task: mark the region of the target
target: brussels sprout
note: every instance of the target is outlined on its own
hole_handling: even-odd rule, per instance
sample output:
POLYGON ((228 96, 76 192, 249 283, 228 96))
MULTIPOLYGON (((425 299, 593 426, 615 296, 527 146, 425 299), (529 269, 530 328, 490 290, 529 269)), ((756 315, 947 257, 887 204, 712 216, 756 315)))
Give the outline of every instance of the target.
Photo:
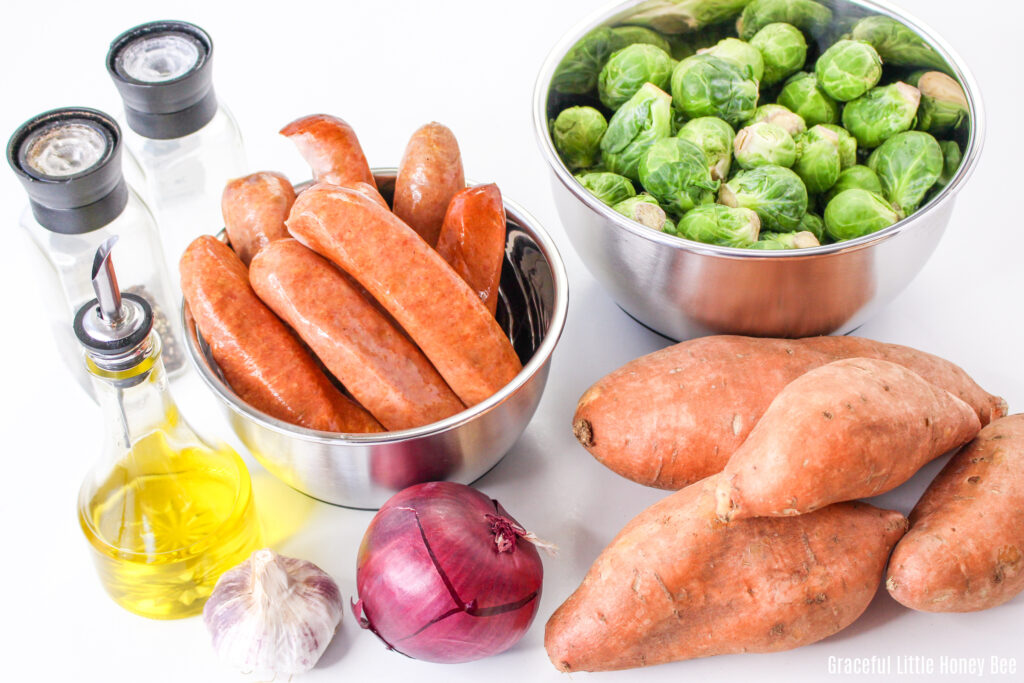
POLYGON ((618 43, 623 47, 635 44, 647 44, 655 46, 663 50, 667 53, 670 53, 672 49, 668 40, 657 32, 650 29, 638 26, 621 26, 612 29, 618 43))
POLYGON ((718 42, 715 46, 698 51, 698 54, 709 54, 734 63, 746 71, 747 75, 757 81, 762 79, 764 72, 764 61, 760 51, 749 43, 738 39, 729 37, 718 42))
POLYGON ((821 89, 814 74, 806 72, 799 72, 787 80, 777 99, 778 104, 785 106, 789 109, 803 118, 807 126, 812 126, 825 123, 837 123, 839 119, 839 108, 836 102, 821 89))
POLYGON ((749 208, 757 213, 764 229, 781 232, 793 231, 797 229, 803 216, 807 211, 808 200, 807 190, 799 176, 789 169, 777 166, 763 166, 752 169, 741 171, 728 182, 722 185, 718 202, 727 206, 749 208))
POLYGON ((645 83, 633 97, 619 108, 610 119, 606 133, 601 140, 602 162, 608 170, 635 180, 639 180, 638 167, 641 159, 655 140, 668 137, 671 132, 671 97, 653 84, 645 83))
POLYGON ((868 159, 867 165, 877 173, 885 196, 893 206, 905 216, 915 211, 927 193, 942 174, 944 163, 943 151, 934 137, 927 133, 919 131, 908 131, 892 136, 876 149, 868 159))
POLYGON ((592 107, 578 106, 566 109, 560 112, 553 125, 552 134, 554 144, 565 164, 572 170, 593 167, 597 162, 600 152, 599 143, 607 128, 607 123, 603 115, 592 107))
POLYGON ((772 123, 786 130, 791 136, 795 136, 805 131, 807 127, 803 118, 791 111, 785 106, 777 104, 765 104, 756 109, 752 118, 748 121, 748 125, 761 122, 772 123))
POLYGON ((788 23, 813 36, 822 35, 832 21, 832 11, 820 3, 810 0, 753 0, 744 10, 737 24, 737 30, 741 38, 748 40, 764 27, 772 23, 788 23))
POLYGON ((915 32, 898 21, 885 16, 871 16, 862 19, 855 24, 851 31, 851 38, 871 44, 886 64, 909 67, 926 67, 948 72, 949 68, 944 59, 915 32))
POLYGON ((761 52, 764 64, 764 75, 763 82, 768 85, 772 85, 801 70, 805 64, 808 44, 800 30, 788 23, 777 22, 766 25, 750 38, 750 44, 754 46, 761 52))
POLYGON ((837 181, 841 168, 839 138, 834 132, 818 124, 797 138, 798 154, 793 169, 804 182, 808 192, 816 194, 825 192, 837 181))
POLYGON ((646 0, 635 7, 631 13, 622 20, 630 23, 649 27, 666 34, 688 33, 732 18, 742 10, 750 0, 646 0))
POLYGON ((552 78, 551 87, 554 91, 566 94, 586 94, 596 87, 600 71, 611 54, 622 46, 613 30, 607 27, 598 27, 585 35, 568 51, 559 64, 552 78))
POLYGON ((879 194, 883 193, 882 186, 877 174, 869 167, 862 165, 855 165, 841 171, 837 180, 824 197, 826 205, 837 194, 845 190, 857 188, 867 190, 879 194))
POLYGON ((959 128, 969 117, 969 106, 965 93, 958 82, 942 72, 930 71, 917 75, 909 80, 911 84, 918 88, 921 94, 921 99, 917 115, 917 129, 936 135, 947 135, 959 128))
POLYGON ((677 223, 676 234, 681 237, 709 244, 732 247, 752 247, 757 241, 760 228, 760 220, 756 212, 749 209, 728 207, 718 204, 706 204, 694 208, 686 213, 677 223))
POLYGON ((593 195, 607 205, 613 206, 624 200, 637 195, 632 182, 626 177, 610 172, 589 172, 576 175, 576 180, 593 195))
POLYGON ((675 35, 669 37, 670 49, 669 53, 675 60, 680 61, 695 54, 697 49, 692 43, 687 40, 688 36, 686 37, 675 35))
POLYGON ((815 66, 815 74, 822 89, 833 99, 844 102, 856 99, 878 84, 882 74, 882 64, 879 55, 868 42, 850 40, 840 40, 827 49, 818 59, 815 66))
POLYGON ((766 165, 773 165, 791 167, 796 160, 797 148, 793 138, 784 128, 771 123, 759 122, 742 129, 736 134, 734 142, 734 153, 737 162, 744 170, 766 165))
POLYGON ((665 212, 650 194, 641 193, 633 197, 628 198, 612 206, 614 210, 635 221, 645 226, 659 231, 664 228, 667 217, 665 212))
POLYGON ((667 53, 659 48, 648 44, 633 44, 613 53, 599 74, 598 85, 598 94, 601 101, 608 109, 616 110, 631 98, 648 81, 663 90, 667 88, 675 63, 667 53))
POLYGON ((962 153, 958 144, 954 141, 941 141, 939 144, 942 151, 944 160, 942 173, 936 183, 936 186, 942 188, 949 184, 955 175, 960 166, 962 159, 962 153))
POLYGON ((842 170, 857 164, 857 143, 855 138, 845 129, 838 125, 832 124, 819 124, 824 128, 829 130, 836 134, 838 138, 841 166, 842 170))
POLYGON ((691 56, 677 64, 671 78, 672 102, 689 117, 716 116, 734 126, 750 117, 755 109, 758 97, 758 84, 748 77, 742 69, 732 62, 707 54, 691 56))
POLYGON ((895 223, 900 219, 900 215, 882 196, 866 190, 854 188, 838 193, 828 204, 825 210, 824 219, 826 232, 837 241, 852 239, 878 231, 895 223))
POLYGON ((820 246, 820 240, 812 233, 808 231, 801 231, 797 232, 785 233, 766 232, 761 234, 761 238, 752 247, 756 249, 767 250, 782 250, 806 248, 820 246))
POLYGON ((729 174, 733 152, 734 132, 732 126, 721 119, 714 117, 702 117, 691 120, 681 127, 677 134, 679 138, 693 143, 703 151, 709 167, 710 175, 713 180, 724 180, 729 174))
POLYGON ((844 109, 842 117, 843 125, 856 139, 858 144, 864 148, 874 148, 896 133, 908 130, 914 121, 920 99, 920 92, 911 85, 901 82, 897 82, 890 85, 877 87, 870 90, 863 96, 848 103, 844 109))
POLYGON ((797 230, 797 235, 801 232, 808 232, 812 234, 819 243, 823 239, 824 233, 824 222, 822 218, 816 214, 807 211, 801 219, 800 223, 797 230))
POLYGON ((711 179, 706 159, 701 149, 692 143, 678 138, 660 139, 651 145, 639 164, 639 177, 644 188, 663 205, 675 214, 681 214, 700 204, 714 202, 714 194, 720 183, 711 179))

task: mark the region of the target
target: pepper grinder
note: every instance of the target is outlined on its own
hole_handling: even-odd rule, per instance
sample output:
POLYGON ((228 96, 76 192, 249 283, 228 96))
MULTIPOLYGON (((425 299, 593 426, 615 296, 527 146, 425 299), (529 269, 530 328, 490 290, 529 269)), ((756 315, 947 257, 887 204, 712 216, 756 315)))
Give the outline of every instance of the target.
POLYGON ((91 280, 97 298, 82 306, 75 317, 73 329, 86 354, 86 362, 103 410, 106 436, 102 456, 82 485, 79 500, 79 523, 90 544, 101 581, 112 598, 124 608, 146 617, 168 619, 198 614, 221 574, 239 563, 260 546, 260 530, 253 503, 250 476, 241 458, 229 446, 212 447, 199 438, 181 416, 168 390, 163 367, 160 336, 153 330, 154 312, 145 297, 120 292, 110 253, 116 236, 99 246, 93 263, 91 280))
POLYGON ((46 313, 61 356, 81 386, 95 398, 89 376, 82 364, 81 351, 69 324, 78 308, 92 297, 90 268, 96 248, 114 234, 121 235, 121 252, 128 256, 121 274, 127 291, 145 296, 154 304, 153 313, 166 344, 165 357, 168 371, 175 376, 186 368, 180 331, 180 323, 155 222, 148 208, 126 184, 121 169, 121 130, 113 119, 98 110, 71 107, 53 110, 30 119, 13 134, 7 148, 7 160, 28 193, 29 205, 22 213, 20 224, 36 248, 29 250, 46 313))
POLYGON ((198 235, 216 233, 224 226, 219 202, 227 180, 244 175, 246 165, 241 135, 233 117, 214 92, 212 77, 213 41, 201 27, 182 21, 154 21, 125 31, 112 42, 106 60, 106 67, 123 100, 127 129, 125 133, 126 146, 144 177, 145 194, 160 227, 172 273, 177 273, 177 262, 187 245, 198 235))

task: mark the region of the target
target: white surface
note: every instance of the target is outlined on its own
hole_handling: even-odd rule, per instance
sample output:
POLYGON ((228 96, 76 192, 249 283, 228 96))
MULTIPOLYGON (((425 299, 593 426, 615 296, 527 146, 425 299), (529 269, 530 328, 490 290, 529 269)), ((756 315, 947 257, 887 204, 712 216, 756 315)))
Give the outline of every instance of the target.
MULTIPOLYGON (((545 560, 546 586, 537 619, 522 642, 503 655, 472 664, 441 667, 389 653, 347 613, 335 640, 307 681, 368 680, 476 681, 567 680, 550 666, 542 646, 544 621, 578 584, 592 560, 627 520, 666 494, 630 483, 605 470, 574 442, 568 425, 577 399, 590 383, 628 360, 667 344, 626 317, 601 290, 574 254, 560 226, 531 126, 530 99, 535 73, 553 41, 599 3, 580 0, 502 2, 398 0, 299 4, 179 2, 169 12, 141 2, 24 2, 5 8, 0 133, 7 137, 24 119, 51 107, 79 104, 111 109, 117 98, 102 64, 108 42, 124 28, 169 15, 205 26, 216 42, 215 84, 236 115, 246 138, 251 169, 277 169, 298 180, 309 174, 278 128, 299 115, 321 111, 340 115, 355 126, 372 165, 396 165, 409 134, 422 123, 437 119, 455 130, 470 177, 499 183, 504 193, 528 207, 555 236, 572 283, 569 318, 537 416, 510 455, 478 484, 536 534, 561 546, 559 557, 545 560)), ((25 197, 12 172, 0 170, 0 204, 8 238, 0 281, 7 302, 0 349, 4 363, 0 400, 5 466, 0 507, 5 544, 2 561, 4 681, 246 681, 217 662, 200 618, 158 623, 129 614, 110 602, 97 580, 75 517, 77 489, 101 442, 96 410, 57 361, 51 339, 34 335, 45 325, 27 282, 26 243, 13 235, 25 197)), ((1024 404, 1021 358, 1019 185, 1021 96, 1019 72, 1021 5, 993 0, 902 0, 901 4, 944 36, 970 64, 981 86, 989 114, 989 138, 978 172, 961 194, 947 235, 917 281, 858 334, 926 349, 960 363, 985 387, 1002 395, 1019 410, 1024 404)), ((1024 596, 989 612, 961 615, 910 613, 882 591, 860 621, 832 638, 799 650, 777 654, 720 657, 598 677, 604 681, 755 680, 816 681, 829 678, 829 657, 891 657, 895 678, 896 667, 914 655, 933 659, 939 679, 940 656, 981 657, 989 678, 1024 680, 1024 596), (1016 676, 994 676, 991 657, 1016 657, 1016 676)), ((260 498, 308 509, 312 516, 294 536, 277 544, 278 551, 315 561, 336 578, 346 599, 354 593, 355 553, 371 514, 315 504, 270 483, 265 471, 252 467, 260 498)), ((183 411, 193 423, 226 437, 227 427, 204 391, 196 384, 178 392, 183 411)), ((938 467, 937 463, 883 502, 907 511, 938 467)))

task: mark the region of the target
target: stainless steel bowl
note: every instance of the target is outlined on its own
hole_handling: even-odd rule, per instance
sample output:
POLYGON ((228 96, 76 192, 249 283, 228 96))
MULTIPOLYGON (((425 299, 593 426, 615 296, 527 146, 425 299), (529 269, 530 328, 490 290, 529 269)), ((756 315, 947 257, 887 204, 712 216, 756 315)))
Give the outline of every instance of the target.
POLYGON ((594 276, 625 311, 643 325, 676 340, 714 333, 791 337, 848 332, 860 326, 908 285, 931 255, 948 224, 956 195, 975 169, 982 146, 984 121, 978 86, 960 57, 929 28, 892 6, 873 0, 819 0, 832 7, 837 15, 883 14, 897 19, 920 34, 947 60, 965 91, 970 105, 971 125, 962 165, 950 184, 924 207, 893 226, 859 239, 807 249, 787 251, 758 251, 714 246, 686 240, 646 228, 615 212, 584 189, 559 159, 550 136, 549 123, 560 108, 549 88, 555 69, 573 44, 592 28, 624 22, 642 3, 631 0, 610 5, 571 29, 552 50, 537 78, 534 95, 534 126, 540 149, 551 170, 552 186, 557 209, 574 248, 594 276))
MULTIPOLYGON (((504 202, 508 224, 497 317, 525 366, 513 381, 489 399, 442 421, 413 429, 370 435, 344 435, 307 429, 280 421, 245 404, 227 384, 185 309, 186 347, 200 376, 224 405, 234 432, 267 470, 297 490, 328 503, 358 508, 376 509, 398 490, 422 481, 443 480, 471 483, 495 466, 510 449, 527 426, 541 398, 549 370, 550 358, 564 326, 568 304, 568 283, 562 260, 551 238, 523 208, 506 198, 504 202)), ((374 170, 381 193, 389 199, 393 192, 395 169, 374 170)))

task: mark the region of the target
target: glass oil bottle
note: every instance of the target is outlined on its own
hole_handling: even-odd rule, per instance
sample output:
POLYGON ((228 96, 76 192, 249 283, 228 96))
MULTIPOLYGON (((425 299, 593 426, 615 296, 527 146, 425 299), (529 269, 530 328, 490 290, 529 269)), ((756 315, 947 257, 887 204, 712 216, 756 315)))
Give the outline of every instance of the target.
POLYGON ((198 614, 221 574, 245 560, 260 544, 260 529, 253 502, 250 476, 243 461, 229 446, 210 447, 198 437, 180 415, 168 391, 161 356, 161 339, 153 329, 153 311, 145 298, 119 291, 110 256, 115 237, 100 246, 92 266, 92 281, 97 298, 79 309, 73 328, 86 353, 86 364, 94 379, 103 414, 106 435, 102 457, 82 485, 79 500, 79 523, 91 546, 102 584, 118 605, 149 618, 169 619, 198 614))
POLYGON ((143 177, 138 184, 157 219, 172 272, 177 282, 177 262, 186 247, 197 235, 217 233, 223 225, 220 201, 226 181, 244 174, 246 165, 241 133, 229 110, 216 96, 212 83, 213 41, 202 28, 183 21, 154 21, 129 29, 113 40, 106 58, 106 67, 123 101, 126 124, 125 141, 129 156, 143 177))

